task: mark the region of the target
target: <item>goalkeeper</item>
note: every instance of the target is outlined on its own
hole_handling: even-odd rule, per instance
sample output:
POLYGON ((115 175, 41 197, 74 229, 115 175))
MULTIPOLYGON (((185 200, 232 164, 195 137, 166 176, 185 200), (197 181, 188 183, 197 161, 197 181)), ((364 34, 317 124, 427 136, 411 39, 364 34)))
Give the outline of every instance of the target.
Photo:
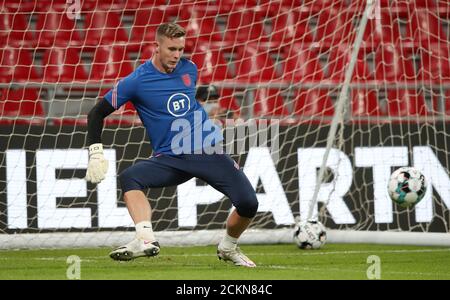
POLYGON ((156 41, 157 47, 152 58, 140 66, 133 72, 118 82, 93 108, 88 115, 88 128, 89 162, 85 180, 94 183, 99 183, 104 179, 108 168, 108 163, 104 158, 101 138, 103 119, 129 100, 133 103, 148 133, 153 149, 153 156, 146 160, 140 161, 125 170, 118 176, 127 208, 135 224, 136 236, 131 242, 115 249, 109 254, 113 260, 130 260, 138 257, 159 255, 160 247, 152 229, 151 217, 152 213, 149 202, 142 189, 178 185, 194 177, 200 178, 222 193, 228 196, 235 208, 229 216, 226 223, 226 233, 218 245, 217 252, 219 259, 231 262, 238 266, 255 267, 254 263, 238 249, 237 240, 246 229, 257 212, 258 204, 255 191, 245 175, 228 155, 223 153, 220 146, 223 139, 220 129, 215 126, 199 103, 195 100, 197 73, 197 68, 194 63, 182 57, 185 44, 185 29, 174 23, 166 23, 159 26, 156 33, 156 41))

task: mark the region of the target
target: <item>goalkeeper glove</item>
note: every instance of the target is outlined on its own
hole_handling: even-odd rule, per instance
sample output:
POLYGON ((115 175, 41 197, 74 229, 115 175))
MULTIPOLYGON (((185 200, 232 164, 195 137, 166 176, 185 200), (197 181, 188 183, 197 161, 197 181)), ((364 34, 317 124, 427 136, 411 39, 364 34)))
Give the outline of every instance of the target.
POLYGON ((103 145, 100 143, 96 143, 89 146, 89 161, 85 179, 89 182, 95 183, 99 183, 104 179, 108 169, 108 161, 104 158, 103 149, 103 145))

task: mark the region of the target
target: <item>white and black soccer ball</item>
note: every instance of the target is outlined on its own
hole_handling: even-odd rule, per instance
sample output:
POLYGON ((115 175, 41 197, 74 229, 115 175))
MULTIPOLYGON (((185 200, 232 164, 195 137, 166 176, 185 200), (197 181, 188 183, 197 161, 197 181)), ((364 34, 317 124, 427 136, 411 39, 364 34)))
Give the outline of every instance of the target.
POLYGON ((322 247, 325 243, 327 238, 325 226, 321 222, 313 220, 308 221, 304 221, 298 222, 297 220, 294 230, 294 237, 293 235, 294 243, 301 249, 318 249, 322 247))
POLYGON ((388 192, 391 199, 397 204, 402 207, 411 207, 415 205, 422 200, 425 194, 427 187, 427 183, 424 176, 420 171, 415 168, 411 167, 401 167, 393 172, 390 177, 388 185, 388 192))

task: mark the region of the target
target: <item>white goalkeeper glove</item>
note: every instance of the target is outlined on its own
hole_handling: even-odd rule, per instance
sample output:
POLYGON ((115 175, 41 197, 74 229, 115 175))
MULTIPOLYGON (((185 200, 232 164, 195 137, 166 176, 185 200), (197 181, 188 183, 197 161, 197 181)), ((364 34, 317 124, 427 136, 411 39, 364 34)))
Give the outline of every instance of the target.
POLYGON ((89 146, 89 161, 85 179, 89 182, 95 183, 99 183, 104 179, 106 174, 108 170, 108 161, 104 158, 103 149, 103 145, 100 143, 96 143, 89 146))

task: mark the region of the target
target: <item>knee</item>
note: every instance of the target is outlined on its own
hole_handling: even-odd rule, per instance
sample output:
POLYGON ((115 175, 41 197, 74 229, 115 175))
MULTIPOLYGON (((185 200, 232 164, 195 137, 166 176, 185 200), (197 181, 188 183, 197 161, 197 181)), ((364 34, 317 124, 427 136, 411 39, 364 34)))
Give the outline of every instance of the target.
POLYGON ((252 218, 256 215, 258 208, 259 204, 255 193, 252 193, 248 195, 243 199, 237 202, 235 206, 236 206, 237 213, 242 217, 252 218))
POLYGON ((120 173, 118 177, 121 188, 124 193, 130 190, 141 190, 142 188, 138 182, 137 183, 130 169, 129 167, 128 169, 127 169, 120 173))

